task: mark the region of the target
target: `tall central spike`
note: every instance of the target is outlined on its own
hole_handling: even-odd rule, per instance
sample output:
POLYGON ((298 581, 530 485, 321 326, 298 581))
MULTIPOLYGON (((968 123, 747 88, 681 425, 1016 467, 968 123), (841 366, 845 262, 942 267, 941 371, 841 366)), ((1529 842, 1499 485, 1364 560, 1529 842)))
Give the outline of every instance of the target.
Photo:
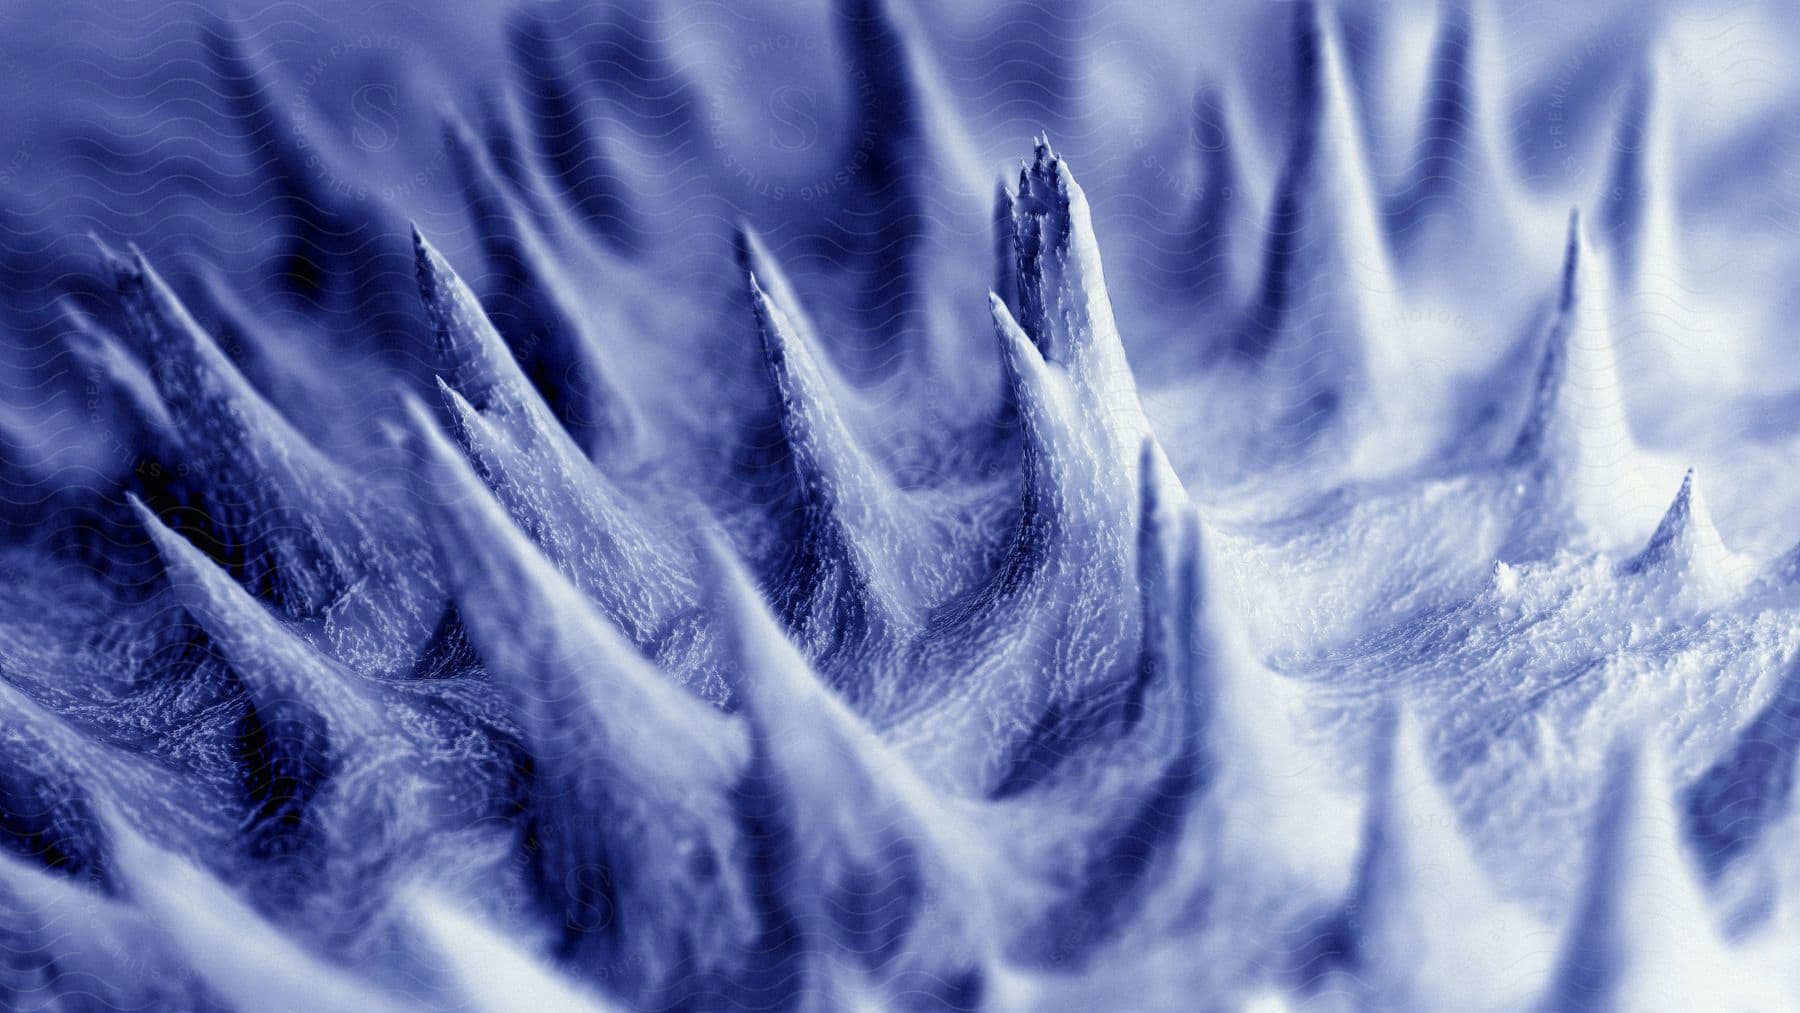
MULTIPOLYGON (((1062 159, 1051 148, 1047 138, 1038 139, 1031 162, 1022 167, 1011 213, 1018 294, 1018 322, 1045 360, 1060 365, 1076 384, 1119 414, 1115 424, 1132 427, 1136 401, 1135 383, 1126 360, 1105 282, 1087 198, 1062 159)), ((1142 435, 1141 425, 1127 435, 1142 435)))
POLYGON ((1542 356, 1534 376, 1528 409, 1509 456, 1509 465, 1524 475, 1528 501, 1504 550, 1517 559, 1547 552, 1568 537, 1571 522, 1582 536, 1613 544, 1620 538, 1621 525, 1630 524, 1642 513, 1653 473, 1641 456, 1628 423, 1614 349, 1609 287, 1577 213, 1571 213, 1560 290, 1552 319, 1545 332, 1542 356))

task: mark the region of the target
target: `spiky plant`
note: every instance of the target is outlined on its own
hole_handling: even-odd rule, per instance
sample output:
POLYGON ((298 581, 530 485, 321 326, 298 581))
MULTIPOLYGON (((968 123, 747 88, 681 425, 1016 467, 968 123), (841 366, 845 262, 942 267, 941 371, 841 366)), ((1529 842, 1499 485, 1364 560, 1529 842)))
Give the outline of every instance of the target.
MULTIPOLYGON (((429 169, 392 187, 359 178, 251 31, 208 20, 198 42, 208 126, 117 131, 92 205, 60 213, 24 187, 6 205, 7 320, 21 338, 0 445, 8 541, 0 552, 0 893, 7 1009, 1237 1009, 1785 1008, 1795 990, 1791 789, 1800 734, 1794 559, 1728 549, 1686 464, 1643 449, 1619 373, 1620 334, 1669 328, 1656 293, 1681 292, 1665 60, 1630 72, 1600 202, 1586 215, 1525 185, 1504 140, 1489 23, 1455 3, 1442 8, 1422 128, 1410 158, 1374 146, 1335 15, 1296 5, 1279 151, 1261 173, 1247 94, 1212 80, 1198 89, 1194 186, 1154 224, 1121 212, 1115 238, 1045 137, 988 200, 944 73, 907 10, 845 0, 835 15, 850 125, 798 202, 731 153, 669 17, 532 6, 507 22, 515 88, 480 90, 478 126, 446 105, 429 169), (1117 240, 1133 252, 1117 318, 1100 251, 1117 240), (163 180, 175 205, 135 204, 129 178, 163 180), (201 185, 215 156, 240 188, 201 185), (1432 343, 1481 352, 1447 367, 1432 343)), ((1004 8, 1002 34, 1053 66, 1095 22, 1004 8)), ((1041 114, 1082 135, 1061 77, 1045 74, 1041 114)))

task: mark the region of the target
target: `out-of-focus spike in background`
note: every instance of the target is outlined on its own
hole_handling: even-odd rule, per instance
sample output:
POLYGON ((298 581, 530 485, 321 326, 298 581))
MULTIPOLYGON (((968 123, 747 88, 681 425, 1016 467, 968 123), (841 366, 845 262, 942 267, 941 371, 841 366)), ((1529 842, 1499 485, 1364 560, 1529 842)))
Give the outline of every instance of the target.
POLYGON ((1800 1009, 1800 479, 1800 289, 1800 14, 1780 0, 1695 2, 903 0, 303 3, 9 0, 0 17, 0 1006, 18 1010, 754 1009, 1800 1009))

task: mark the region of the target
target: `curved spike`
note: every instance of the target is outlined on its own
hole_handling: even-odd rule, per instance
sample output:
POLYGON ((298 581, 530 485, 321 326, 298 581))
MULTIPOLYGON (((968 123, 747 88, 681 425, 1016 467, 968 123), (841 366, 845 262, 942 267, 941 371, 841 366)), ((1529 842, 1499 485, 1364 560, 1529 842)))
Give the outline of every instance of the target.
POLYGON ((134 495, 129 504, 159 553, 169 587, 181 607, 197 622, 246 684, 253 699, 260 704, 296 702, 318 713, 336 730, 364 735, 376 730, 380 716, 372 700, 343 673, 285 628, 202 552, 170 528, 134 495))
POLYGON ((1692 864, 1680 841, 1679 824, 1658 771, 1628 746, 1610 756, 1588 866, 1588 878, 1566 936, 1544 1001, 1547 1008, 1562 1011, 1630 1009, 1656 1005, 1719 1002, 1712 990, 1722 981, 1723 948, 1692 864))
POLYGON ((343 594, 355 569, 355 550, 368 541, 363 523, 351 506, 357 501, 341 471, 263 399, 201 329, 171 290, 137 253, 129 261, 105 255, 130 330, 146 359, 155 364, 150 374, 172 411, 173 436, 186 450, 187 476, 201 494, 203 509, 192 518, 220 543, 219 549, 239 579, 295 617, 316 615, 343 594))
MULTIPOLYGON (((901 571, 897 560, 890 558, 885 547, 908 544, 907 527, 887 507, 898 495, 875 461, 864 453, 833 403, 828 380, 799 336, 784 307, 776 304, 752 274, 749 283, 753 311, 768 367, 780 402, 780 421, 791 451, 806 515, 804 522, 814 532, 806 537, 810 547, 828 557, 815 560, 806 573, 809 585, 795 590, 827 600, 842 608, 846 592, 855 596, 855 607, 872 610, 856 621, 885 624, 903 620, 912 607, 908 591, 888 577, 901 571), (818 582, 831 579, 817 567, 841 574, 851 587, 822 587, 818 582)), ((814 618, 841 629, 845 615, 814 618)))
POLYGON ((485 255, 497 278, 485 300, 490 320, 507 341, 522 372, 530 379, 553 413, 590 456, 600 456, 628 441, 636 428, 633 413, 621 391, 600 366, 585 325, 577 313, 553 257, 521 209, 502 191, 487 159, 465 124, 452 114, 445 119, 446 142, 485 255))
POLYGON ((444 440, 417 402, 409 402, 412 441, 420 458, 414 481, 423 505, 437 517, 440 559, 447 560, 459 610, 470 638, 491 671, 508 681, 508 692, 539 748, 572 761, 580 756, 562 749, 590 736, 606 741, 608 763, 650 765, 640 773, 653 776, 662 765, 675 774, 685 762, 689 776, 729 781, 742 751, 742 733, 727 717, 668 681, 606 620, 526 538, 468 466, 444 440), (596 664, 607 673, 606 696, 584 673, 596 664))
POLYGON ((596 233, 628 256, 642 251, 646 241, 639 213, 632 205, 622 180, 616 173, 603 138, 597 135, 580 83, 570 71, 560 41, 561 33, 554 31, 539 10, 526 7, 514 14, 508 29, 509 51, 522 93, 529 98, 532 129, 540 155, 558 179, 573 208, 596 233))
POLYGON ((502 1013, 523 1008, 566 1011, 570 1013, 623 1013, 624 1009, 563 978, 556 970, 537 961, 477 918, 424 891, 416 890, 405 905, 411 921, 448 961, 450 974, 467 1008, 479 1013, 502 1013))
POLYGON ((115 841, 122 878, 131 897, 149 913, 167 941, 197 973, 210 990, 234 1008, 292 1007, 325 1011, 397 1013, 406 1006, 296 944, 219 881, 187 860, 153 846, 114 813, 107 821, 115 841))
POLYGON ((923 970, 944 982, 970 974, 966 939, 961 932, 969 915, 964 892, 977 878, 963 875, 972 866, 986 869, 980 876, 1002 875, 998 856, 947 812, 942 801, 884 741, 817 678, 766 608, 747 574, 718 536, 704 534, 699 548, 714 615, 724 624, 728 652, 765 784, 747 787, 740 798, 781 854, 771 856, 780 896, 791 898, 803 938, 824 937, 840 952, 871 969, 924 960, 923 970), (928 936, 918 932, 917 920, 928 905, 939 919, 928 936))
POLYGON ((618 988, 638 1006, 678 1005, 711 988, 778 990, 792 975, 776 974, 786 958, 767 945, 767 903, 754 895, 749 872, 739 864, 732 802, 749 751, 743 723, 682 690, 656 669, 531 545, 413 401, 410 405, 416 497, 431 515, 468 636, 517 713, 534 757, 532 819, 541 842, 537 867, 546 902, 571 928, 568 944, 626 969, 618 988), (607 833, 614 822, 634 827, 629 835, 607 833))
POLYGON ((1259 287, 1233 349, 1238 358, 1265 364, 1279 352, 1295 389, 1290 396, 1309 402, 1311 388, 1330 389, 1346 382, 1380 385, 1402 367, 1374 324, 1393 315, 1385 304, 1399 291, 1381 232, 1339 44, 1315 1, 1296 5, 1295 44, 1300 90, 1295 98, 1294 119, 1267 229, 1259 287))

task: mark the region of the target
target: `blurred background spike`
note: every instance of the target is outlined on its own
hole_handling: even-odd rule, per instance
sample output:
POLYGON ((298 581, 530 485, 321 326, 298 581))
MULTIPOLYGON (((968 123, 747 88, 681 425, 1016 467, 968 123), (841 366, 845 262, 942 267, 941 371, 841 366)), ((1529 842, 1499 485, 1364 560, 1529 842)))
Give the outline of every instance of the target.
POLYGON ((208 16, 201 23, 202 43, 215 76, 235 114, 232 120, 244 126, 252 157, 262 159, 278 203, 274 219, 290 230, 273 273, 278 283, 294 294, 328 311, 361 315, 359 331, 387 336, 407 329, 403 305, 395 299, 389 271, 380 270, 381 260, 397 231, 398 220, 391 210, 362 192, 325 181, 339 178, 327 168, 335 154, 314 137, 304 149, 295 143, 300 134, 281 111, 280 87, 252 54, 247 53, 234 20, 208 16))
POLYGON ((1392 318, 1399 287, 1379 224, 1372 183, 1334 23, 1316 2, 1294 5, 1294 41, 1299 90, 1295 97, 1289 137, 1265 234, 1259 282, 1232 349, 1237 359, 1258 365, 1285 399, 1285 409, 1315 431, 1346 407, 1395 387, 1404 370, 1403 351, 1381 323, 1392 318))
POLYGON ((859 384, 927 368, 932 361, 926 311, 927 233, 932 226, 931 175, 942 168, 942 156, 932 149, 932 121, 928 118, 909 42, 888 9, 894 0, 836 0, 836 29, 846 54, 855 109, 853 126, 844 135, 851 149, 843 154, 843 164, 861 164, 840 225, 849 251, 860 260, 861 287, 857 317, 867 322, 868 334, 844 359, 847 377, 859 384))
POLYGON ((1684 829, 1695 857, 1711 882, 1719 880, 1728 868, 1762 848, 1778 842, 1770 833, 1794 812, 1794 787, 1800 755, 1800 658, 1794 658, 1779 671, 1769 700, 1738 730, 1727 748, 1680 793, 1684 829))
POLYGON ((1428 88, 1413 148, 1413 163, 1403 185, 1386 198, 1385 218, 1396 260, 1412 285, 1427 284, 1460 292, 1478 283, 1492 297, 1497 277, 1491 270, 1477 278, 1452 266, 1461 262, 1458 252, 1477 242, 1494 251, 1490 258, 1495 270, 1511 271, 1510 262, 1527 260, 1520 225, 1535 216, 1522 197, 1503 147, 1508 112, 1500 102, 1508 86, 1506 68, 1494 54, 1500 27, 1493 5, 1482 0, 1438 0, 1438 24, 1428 71, 1428 88))
POLYGON ((9 685, 0 694, 0 710, 10 727, 30 735, 29 739, 10 737, 0 743, 0 849, 72 883, 104 893, 117 891, 109 838, 95 812, 96 794, 87 783, 97 767, 86 754, 90 751, 70 741, 76 738, 73 728, 9 685))
POLYGON ((648 244, 641 216, 626 192, 627 180, 620 175, 585 88, 569 67, 569 58, 561 41, 564 34, 547 16, 548 8, 526 7, 513 14, 507 33, 508 48, 519 89, 526 98, 529 127, 539 155, 559 184, 572 209, 596 235, 627 256, 640 254, 648 244))
POLYGON ((9 963, 2 982, 9 994, 29 1002, 55 995, 77 994, 102 1009, 147 1009, 161 1006, 196 1010, 221 1008, 189 968, 173 953, 166 933, 141 906, 101 895, 13 858, 0 856, 0 920, 19 951, 9 963), (129 954, 143 973, 132 975, 117 974, 121 954, 129 954), (71 922, 81 925, 81 931, 70 931, 71 922))
POLYGON ((478 1013, 504 1013, 524 1007, 573 1013, 624 1013, 625 1008, 565 978, 560 972, 521 949, 474 914, 457 909, 450 901, 418 888, 405 902, 408 917, 449 961, 449 975, 465 1008, 478 1013))
POLYGON ((1636 746, 1624 745, 1614 748, 1598 801, 1596 825, 1587 865, 1587 875, 1542 1005, 1560 1012, 1646 1008, 1648 1004, 1717 1002, 1746 983, 1732 980, 1724 945, 1683 840, 1659 766, 1636 746))
POLYGON ((1373 1007, 1424 1009, 1443 1003, 1466 1003, 1475 1008, 1502 1008, 1526 998, 1513 992, 1520 982, 1538 981, 1544 968, 1532 969, 1536 955, 1523 914, 1500 905, 1433 770, 1424 731, 1404 708, 1384 712, 1372 737, 1374 748, 1369 773, 1369 796, 1353 886, 1345 902, 1344 970, 1373 1007), (1514 929, 1502 938, 1476 931, 1497 918, 1514 929))
POLYGON ((147 912, 168 943, 195 970, 211 992, 233 1007, 252 1008, 271 1004, 345 1013, 396 1013, 408 1007, 325 958, 297 944, 216 878, 185 859, 152 844, 114 812, 108 819, 128 895, 147 912))
POLYGON ((1184 240, 1177 261, 1183 286, 1202 302, 1227 296, 1236 297, 1236 243, 1254 227, 1243 215, 1245 182, 1223 91, 1217 83, 1207 82, 1197 90, 1193 102, 1192 123, 1193 147, 1199 167, 1197 197, 1186 211, 1182 229, 1184 240))
POLYGON ((514 194, 535 222, 544 228, 553 228, 559 220, 542 190, 540 177, 530 156, 520 145, 519 131, 525 115, 519 111, 514 91, 502 83, 483 90, 478 100, 481 145, 496 172, 509 183, 514 194))
POLYGON ((1608 170, 1596 229, 1607 245, 1615 288, 1622 293, 1639 294, 1648 282, 1680 289, 1683 283, 1675 257, 1675 206, 1673 97, 1664 48, 1655 46, 1645 53, 1634 70, 1614 127, 1608 170))

